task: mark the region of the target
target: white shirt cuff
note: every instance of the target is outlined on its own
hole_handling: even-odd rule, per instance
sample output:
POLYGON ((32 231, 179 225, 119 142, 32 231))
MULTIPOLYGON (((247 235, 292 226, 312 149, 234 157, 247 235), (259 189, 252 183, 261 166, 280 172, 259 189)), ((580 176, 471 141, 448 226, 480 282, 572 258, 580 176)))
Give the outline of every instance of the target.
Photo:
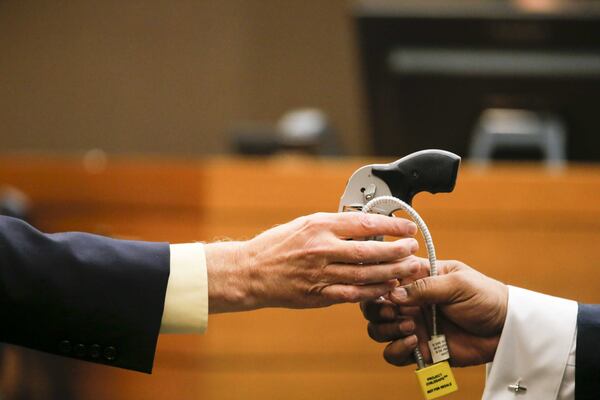
POLYGON ((544 399, 553 400, 558 398, 564 376, 568 378, 569 374, 565 374, 571 351, 574 346, 578 306, 576 302, 509 286, 509 295, 507 317, 493 363, 488 364, 488 374, 483 399, 492 399, 496 400, 515 399, 515 392, 509 389, 509 385, 513 385, 520 381, 520 386, 525 386, 528 390, 519 393, 519 399, 544 399))
POLYGON ((576 328, 573 339, 565 371, 557 400, 573 400, 575 397, 575 369, 577 333, 577 328, 576 328))
POLYGON ((207 272, 204 248, 201 243, 192 243, 188 244, 170 244, 170 271, 165 298, 164 308, 160 333, 202 333, 207 329, 208 319, 208 291, 207 272))

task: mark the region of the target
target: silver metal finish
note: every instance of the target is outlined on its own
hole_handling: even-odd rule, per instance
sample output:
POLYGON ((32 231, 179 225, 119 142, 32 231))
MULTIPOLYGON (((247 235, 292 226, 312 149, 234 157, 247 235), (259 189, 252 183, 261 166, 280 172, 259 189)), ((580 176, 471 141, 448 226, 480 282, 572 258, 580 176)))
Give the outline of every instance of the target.
POLYGON ((371 200, 375 197, 376 191, 377 188, 375 184, 371 183, 365 188, 364 194, 363 192, 365 202, 367 202, 371 200))
POLYGON ((344 211, 344 207, 349 207, 356 208, 361 207, 369 201, 366 197, 371 191, 374 199, 376 191, 377 196, 393 195, 385 182, 371 173, 372 167, 384 165, 385 164, 373 164, 364 166, 355 171, 350 178, 340 201, 338 212, 344 211))
POLYGON ((514 384, 508 385, 508 389, 514 392, 515 393, 519 393, 526 392, 528 388, 522 385, 521 386, 521 381, 520 379, 514 384))

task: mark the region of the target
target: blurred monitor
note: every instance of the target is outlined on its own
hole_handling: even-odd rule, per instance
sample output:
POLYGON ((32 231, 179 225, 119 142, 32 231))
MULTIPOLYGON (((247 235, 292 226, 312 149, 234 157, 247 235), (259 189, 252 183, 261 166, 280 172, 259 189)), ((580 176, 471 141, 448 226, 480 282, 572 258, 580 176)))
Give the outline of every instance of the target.
POLYGON ((569 160, 600 161, 600 3, 593 2, 545 0, 512 2, 502 1, 364 1, 358 3, 354 9, 373 145, 376 156, 396 156, 426 148, 442 148, 466 157, 474 126, 482 111, 489 108, 513 108, 553 113, 563 120, 567 129, 567 155, 569 160))

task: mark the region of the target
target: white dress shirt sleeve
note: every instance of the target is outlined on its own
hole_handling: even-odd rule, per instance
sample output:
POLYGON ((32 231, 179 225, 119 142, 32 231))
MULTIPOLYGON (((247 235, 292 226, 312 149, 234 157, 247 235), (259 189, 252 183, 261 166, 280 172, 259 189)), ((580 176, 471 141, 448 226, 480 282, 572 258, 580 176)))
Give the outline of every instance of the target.
POLYGON ((203 243, 191 243, 189 244, 170 244, 170 271, 165 298, 164 308, 160 333, 202 333, 206 330, 208 322, 208 286, 206 262, 203 243))
POLYGON ((507 317, 493 363, 488 364, 488 373, 483 400, 525 399, 538 400, 565 400, 574 398, 576 329, 578 306, 576 302, 509 286, 509 293, 507 317), (527 390, 517 394, 508 387, 518 383, 527 390))
POLYGON ((570 352, 562 382, 559 390, 559 394, 556 400, 573 400, 575 397, 575 362, 577 335, 577 329, 576 329, 572 343, 570 352))

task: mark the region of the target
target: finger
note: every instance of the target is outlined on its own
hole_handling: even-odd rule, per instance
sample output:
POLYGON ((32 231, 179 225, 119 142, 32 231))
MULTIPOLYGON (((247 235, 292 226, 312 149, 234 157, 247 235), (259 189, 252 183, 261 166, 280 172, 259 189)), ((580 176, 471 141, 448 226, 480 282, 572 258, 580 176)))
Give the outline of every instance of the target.
POLYGON ((353 264, 364 263, 373 263, 386 262, 401 259, 413 254, 418 250, 418 243, 415 239, 409 238, 396 240, 392 242, 368 241, 351 241, 339 240, 332 246, 328 248, 326 256, 333 262, 349 263, 353 264))
POLYGON ((355 212, 347 212, 345 213, 330 214, 333 225, 332 232, 342 238, 360 238, 372 236, 394 236, 399 237, 412 236, 416 234, 417 228, 416 224, 409 220, 376 214, 370 214, 355 212))
POLYGON ((415 331, 415 322, 410 318, 406 318, 399 321, 383 323, 378 323, 378 324, 370 322, 367 327, 368 335, 374 340, 378 342, 387 342, 412 335, 415 331))
MULTIPOLYGON (((419 279, 430 276, 430 264, 427 258, 418 257, 413 255, 404 259, 403 262, 407 263, 411 262, 415 262, 419 264, 419 269, 413 276, 407 277, 401 280, 402 286, 407 285, 419 279)), ((436 264, 438 275, 444 275, 467 270, 472 270, 471 268, 461 262, 445 260, 437 260, 436 264)))
MULTIPOLYGON (((446 275, 451 273, 463 271, 473 269, 460 262, 452 260, 437 260, 436 264, 438 275, 446 275)), ((412 256, 407 258, 406 257, 406 261, 417 261, 420 265, 420 270, 413 276, 414 280, 426 277, 430 275, 430 264, 428 259, 421 257, 412 256)))
POLYGON ((462 289, 456 282, 452 274, 422 278, 406 286, 395 288, 389 295, 390 300, 396 304, 407 305, 446 304, 450 302, 462 289))
POLYGON ((361 284, 368 284, 388 281, 394 279, 401 279, 415 274, 420 268, 418 262, 408 262, 399 261, 386 264, 358 265, 352 264, 330 264, 323 269, 323 279, 330 283, 361 284))
POLYGON ((419 316, 422 314, 423 310, 421 307, 417 306, 399 306, 395 304, 394 305, 396 308, 396 312, 398 316, 402 316, 415 317, 419 316))
POLYGON ((408 257, 404 260, 405 262, 416 263, 418 266, 418 270, 411 278, 414 280, 412 281, 426 277, 430 275, 430 266, 429 259, 421 257, 418 257, 413 255, 413 256, 408 257))
POLYGON ((426 362, 430 362, 431 356, 427 344, 429 337, 426 321, 430 318, 425 310, 419 307, 411 307, 401 306, 397 308, 402 316, 413 314, 409 319, 413 321, 415 325, 414 331, 412 335, 408 337, 395 340, 387 346, 384 352, 384 358, 390 363, 394 365, 407 365, 415 362, 412 353, 418 345, 426 362), (411 337, 416 337, 416 339, 411 339, 411 337), (413 343, 416 340, 417 344, 413 343))
MULTIPOLYGON (((377 300, 373 301, 362 302, 360 305, 361 310, 365 319, 374 322, 383 322, 394 321, 398 317, 397 306, 393 304, 388 301, 382 301, 377 300)), ((417 310, 420 309, 416 306, 417 310)))
POLYGON ((427 344, 429 337, 427 330, 423 322, 423 315, 422 315, 414 319, 415 325, 415 329, 413 334, 407 337, 398 339, 391 342, 384 350, 384 358, 390 363, 394 365, 402 366, 411 364, 416 362, 415 361, 413 354, 416 347, 418 346, 426 363, 431 363, 431 354, 427 344))
POLYGON ((401 366, 409 365, 415 363, 413 353, 418 341, 416 335, 411 335, 405 338, 393 341, 385 347, 383 354, 385 360, 392 365, 401 366))
POLYGON ((397 285, 397 281, 394 280, 383 283, 360 286, 356 285, 350 285, 336 284, 327 286, 322 289, 321 293, 325 298, 329 299, 332 304, 341 303, 355 303, 363 301, 373 300, 388 293, 391 290, 397 285))

